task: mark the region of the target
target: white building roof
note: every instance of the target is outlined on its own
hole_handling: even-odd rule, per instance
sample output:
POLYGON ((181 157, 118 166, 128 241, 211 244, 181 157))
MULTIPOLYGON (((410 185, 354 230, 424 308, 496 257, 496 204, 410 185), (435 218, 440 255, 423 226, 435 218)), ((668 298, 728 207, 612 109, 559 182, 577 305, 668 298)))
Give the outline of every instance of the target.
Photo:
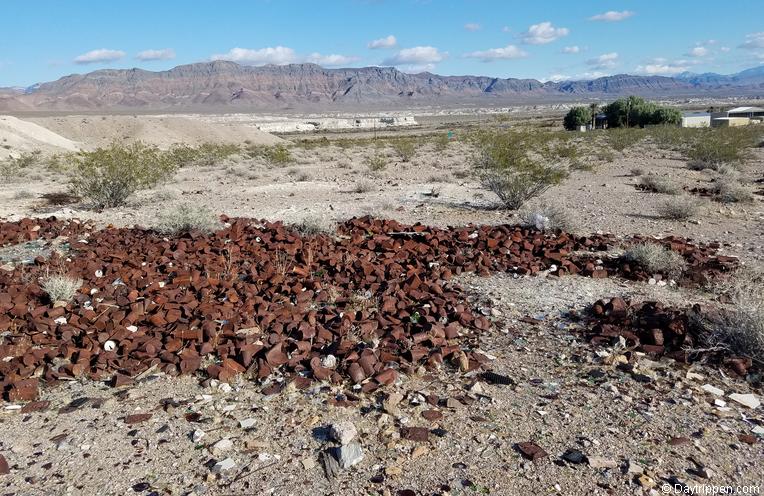
POLYGON ((738 107, 728 110, 728 113, 735 113, 756 112, 764 112, 764 108, 758 107, 745 106, 743 107, 738 107))

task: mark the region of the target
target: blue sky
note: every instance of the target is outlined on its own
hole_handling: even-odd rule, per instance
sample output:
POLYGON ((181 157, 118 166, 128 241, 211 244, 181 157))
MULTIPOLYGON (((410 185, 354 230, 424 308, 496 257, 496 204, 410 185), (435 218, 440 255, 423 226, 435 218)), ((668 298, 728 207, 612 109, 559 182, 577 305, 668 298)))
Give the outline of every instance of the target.
POLYGON ((764 64, 764 0, 591 0, 587 1, 467 0, 244 0, 213 1, 137 0, 127 1, 41 0, 3 2, 0 35, 0 86, 22 86, 103 68, 142 68, 154 70, 219 58, 252 65, 313 61, 327 67, 381 65, 394 65, 408 72, 429 71, 449 75, 465 74, 548 79, 588 78, 617 73, 673 75, 681 71, 730 73, 764 64))

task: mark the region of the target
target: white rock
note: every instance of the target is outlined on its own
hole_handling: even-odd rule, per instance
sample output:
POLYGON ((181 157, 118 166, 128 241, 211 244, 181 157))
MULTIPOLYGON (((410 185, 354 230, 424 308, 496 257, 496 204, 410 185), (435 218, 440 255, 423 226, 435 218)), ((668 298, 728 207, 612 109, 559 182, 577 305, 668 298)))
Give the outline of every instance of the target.
POLYGON ((213 466, 212 471, 214 473, 219 473, 230 470, 234 468, 236 464, 234 460, 230 458, 227 458, 218 462, 213 466))
POLYGON ((338 451, 338 461, 341 468, 346 469, 351 467, 361 462, 364 456, 361 446, 356 442, 352 442, 342 446, 338 451))
POLYGON ((113 351, 115 350, 117 346, 115 341, 111 340, 107 340, 104 344, 103 347, 104 351, 109 352, 113 351))
POLYGON ((332 439, 338 442, 343 446, 347 444, 355 438, 358 432, 352 422, 346 421, 340 421, 331 425, 329 433, 332 439))
POLYGON ((58 324, 63 325, 67 324, 67 320, 66 317, 62 316, 55 319, 54 318, 54 323, 58 324))
POLYGON ((127 326, 126 328, 129 332, 133 333, 138 331, 138 327, 134 325, 129 325, 131 326, 127 326))
POLYGON ((730 399, 748 408, 752 409, 756 409, 761 403, 755 395, 751 394, 742 394, 735 393, 728 395, 730 399))
POLYGON ((721 407, 725 407, 727 403, 724 400, 716 398, 714 401, 715 406, 721 407))
POLYGON ((244 429, 248 429, 253 428, 256 424, 257 422, 255 418, 249 418, 241 420, 239 422, 240 427, 244 429))
POLYGON ((223 438, 213 445, 212 450, 214 452, 223 452, 228 450, 233 447, 233 442, 228 438, 223 438))
POLYGON ((224 393, 229 393, 233 390, 229 383, 223 382, 218 386, 218 390, 224 393))
POLYGON ((205 435, 205 432, 197 429, 192 434, 192 441, 195 443, 199 442, 205 435))
POLYGON ((757 426, 752 429, 752 431, 753 433, 758 435, 760 436, 764 436, 764 427, 761 426, 757 426))
POLYGON ((700 388, 703 390, 708 393, 712 394, 716 396, 722 396, 724 395, 724 391, 711 385, 712 384, 705 384, 700 388))

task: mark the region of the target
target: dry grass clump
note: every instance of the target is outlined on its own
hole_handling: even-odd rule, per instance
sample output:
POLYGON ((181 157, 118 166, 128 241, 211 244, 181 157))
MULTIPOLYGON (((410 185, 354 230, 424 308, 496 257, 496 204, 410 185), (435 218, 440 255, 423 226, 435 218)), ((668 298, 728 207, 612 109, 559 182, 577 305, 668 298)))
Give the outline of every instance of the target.
POLYGON ((715 181, 712 190, 717 201, 724 203, 745 203, 752 202, 754 198, 752 192, 732 176, 720 176, 715 181))
POLYGON ((630 170, 630 174, 635 177, 641 176, 646 173, 645 172, 643 168, 637 167, 635 167, 630 170))
POLYGON ((688 196, 679 196, 665 201, 658 205, 657 210, 658 214, 663 218, 673 220, 685 220, 693 217, 699 212, 699 205, 696 200, 688 196))
POLYGON ((673 195, 678 193, 679 188, 667 178, 651 174, 640 177, 638 185, 641 190, 664 194, 669 194, 673 195))
POLYGON ((221 227, 221 223, 218 217, 211 211, 204 207, 200 207, 187 204, 183 204, 160 215, 156 230, 163 234, 172 235, 177 235, 193 231, 199 231, 203 233, 209 233, 213 232, 221 227))
POLYGON ((79 278, 75 278, 64 274, 55 274, 48 276, 41 281, 41 287, 48 296, 51 302, 63 301, 67 302, 71 300, 83 284, 83 280, 79 278))
POLYGON ((527 211, 521 214, 521 224, 526 227, 532 227, 542 231, 556 231, 571 232, 574 228, 573 223, 567 213, 562 209, 555 206, 543 206, 542 208, 527 211))
POLYGON ((729 299, 732 308, 725 312, 717 319, 698 319, 693 323, 698 326, 704 346, 713 349, 721 349, 729 351, 733 355, 750 358, 753 362, 760 365, 764 365, 764 271, 759 267, 740 269, 729 281, 719 284, 715 289, 729 299))
POLYGON ((674 278, 680 276, 684 271, 687 264, 684 258, 680 254, 669 249, 657 243, 644 243, 631 246, 622 256, 622 259, 627 262, 636 264, 649 273, 654 274, 659 273, 674 278))
POLYGON ((305 218, 293 226, 302 236, 312 236, 322 234, 327 234, 331 235, 336 233, 336 224, 329 220, 319 216, 310 216, 305 218))
POLYGON ((373 172, 377 172, 383 170, 387 167, 387 160, 383 155, 379 154, 374 155, 366 158, 365 163, 369 170, 373 172))
POLYGON ((353 185, 352 192, 357 193, 366 193, 372 191, 374 188, 374 184, 370 181, 365 179, 361 179, 353 185))

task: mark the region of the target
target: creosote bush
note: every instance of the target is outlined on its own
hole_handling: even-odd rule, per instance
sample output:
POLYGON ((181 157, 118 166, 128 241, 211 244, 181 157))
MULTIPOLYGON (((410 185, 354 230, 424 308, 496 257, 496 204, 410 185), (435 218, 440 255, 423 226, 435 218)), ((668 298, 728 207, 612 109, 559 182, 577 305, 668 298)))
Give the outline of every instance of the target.
POLYGON ((571 232, 573 229, 573 224, 567 213, 562 209, 555 206, 545 206, 541 208, 527 211, 521 214, 521 222, 523 226, 536 228, 541 231, 556 231, 571 232))
POLYGON ((679 188, 668 179, 664 177, 651 174, 642 176, 638 184, 640 189, 651 192, 674 195, 678 193, 679 188))
POLYGON ((724 349, 737 356, 747 357, 760 366, 764 364, 764 273, 761 268, 744 268, 737 271, 729 281, 720 284, 715 288, 717 292, 726 296, 730 301, 730 309, 721 313, 719 317, 713 320, 700 318, 693 322, 700 332, 703 346, 714 349, 724 349))
POLYGON ((684 271, 686 267, 686 261, 681 255, 663 246, 656 243, 644 243, 631 246, 622 256, 624 261, 636 264, 652 275, 659 273, 674 278, 680 276, 684 271))
POLYGON ((301 221, 294 225, 295 229, 303 236, 313 236, 321 234, 327 234, 331 235, 336 233, 336 224, 329 220, 319 216, 310 216, 301 220, 301 221))
POLYGON ((140 142, 126 145, 113 144, 106 148, 99 148, 90 152, 82 152, 69 156, 70 164, 70 188, 72 193, 90 201, 96 209, 100 209, 124 205, 128 197, 137 191, 150 188, 171 177, 177 168, 177 162, 168 154, 161 151, 156 146, 148 146, 140 142))
POLYGON ((385 169, 387 165, 387 160, 383 155, 379 154, 374 155, 366 158, 365 162, 369 170, 373 172, 377 172, 385 169))
POLYGON ((663 218, 674 220, 683 220, 691 218, 695 216, 699 209, 699 203, 694 199, 687 196, 679 196, 665 201, 658 205, 657 210, 660 216, 663 218))
POLYGON ((415 143, 412 139, 402 138, 396 140, 392 142, 393 149, 400 159, 404 162, 409 162, 414 155, 416 151, 415 143))
POLYGON ((83 280, 62 274, 55 274, 48 276, 41 281, 41 287, 48 296, 51 302, 63 301, 67 302, 71 300, 83 284, 83 280))
POLYGON ((712 190, 717 201, 724 203, 747 203, 752 202, 754 198, 752 192, 744 186, 734 177, 724 176, 720 176, 715 181, 712 190))
POLYGON ((220 220, 213 212, 204 207, 199 207, 188 204, 183 204, 161 213, 156 229, 161 233, 169 235, 177 235, 193 231, 199 231, 203 233, 210 233, 222 227, 220 220))
POLYGON ((506 209, 518 210, 526 201, 539 195, 552 186, 560 183, 568 175, 562 168, 548 165, 530 157, 528 153, 524 135, 512 132, 482 134, 476 138, 477 151, 473 159, 473 165, 477 174, 485 187, 495 193, 506 209))

